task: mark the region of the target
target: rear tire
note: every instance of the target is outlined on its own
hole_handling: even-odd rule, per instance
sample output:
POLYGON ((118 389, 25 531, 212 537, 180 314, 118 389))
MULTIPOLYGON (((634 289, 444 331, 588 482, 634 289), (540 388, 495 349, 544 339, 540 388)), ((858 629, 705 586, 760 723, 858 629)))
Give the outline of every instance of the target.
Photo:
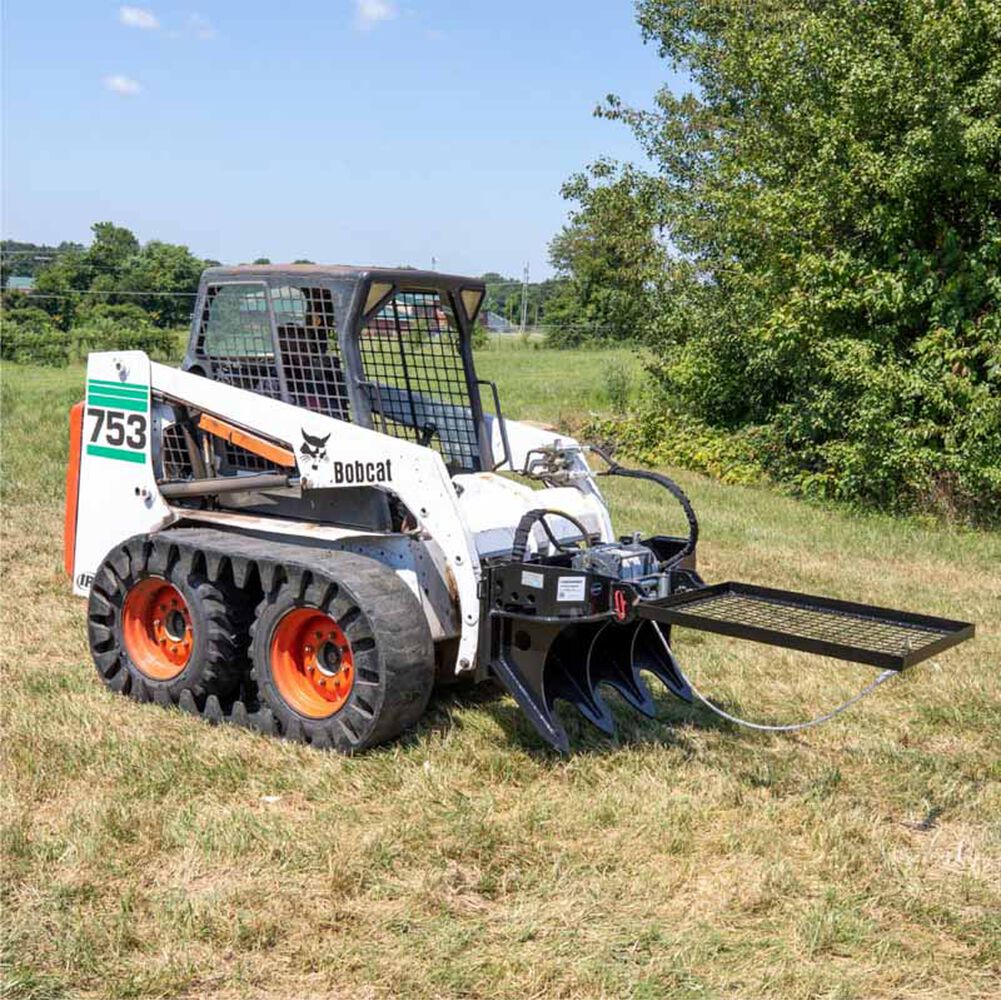
POLYGON ((282 736, 349 754, 393 739, 422 717, 434 683, 434 651, 429 629, 419 601, 394 572, 372 559, 348 552, 327 553, 320 564, 277 583, 260 604, 251 632, 251 674, 262 702, 272 711, 282 736))
POLYGON ((110 552, 97 572, 91 590, 88 611, 88 635, 91 652, 100 677, 110 689, 144 702, 154 700, 162 704, 177 704, 186 690, 200 711, 211 694, 225 704, 234 698, 246 668, 246 630, 240 623, 238 594, 222 582, 209 582, 193 554, 154 536, 133 538, 110 552))

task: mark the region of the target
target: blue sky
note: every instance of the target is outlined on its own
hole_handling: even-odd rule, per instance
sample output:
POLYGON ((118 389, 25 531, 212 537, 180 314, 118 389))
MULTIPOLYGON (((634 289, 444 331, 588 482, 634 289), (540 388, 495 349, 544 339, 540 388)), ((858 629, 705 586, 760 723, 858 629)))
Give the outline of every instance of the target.
POLYGON ((517 273, 530 260, 533 277, 549 274, 545 246, 566 215, 558 187, 571 172, 600 155, 637 160, 638 148, 624 127, 592 118, 592 107, 608 91, 645 105, 663 82, 679 85, 651 46, 643 46, 629 0, 512 0, 503 4, 433 0, 296 0, 283 4, 247 2, 106 4, 84 0, 5 0, 3 84, 3 236, 34 241, 88 240, 90 223, 106 219, 131 227, 142 240, 157 238, 188 244, 195 253, 232 263, 265 255, 276 261, 304 257, 326 262, 428 265, 435 254, 443 271, 517 273))

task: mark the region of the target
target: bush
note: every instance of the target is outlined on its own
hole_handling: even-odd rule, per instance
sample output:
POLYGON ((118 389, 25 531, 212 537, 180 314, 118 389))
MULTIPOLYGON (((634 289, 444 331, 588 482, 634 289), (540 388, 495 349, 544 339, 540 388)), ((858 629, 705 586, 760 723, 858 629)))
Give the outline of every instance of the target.
POLYGON ((5 311, 0 348, 3 360, 17 363, 59 367, 76 360, 84 360, 90 351, 125 350, 140 350, 157 360, 174 360, 178 353, 178 335, 176 331, 156 328, 146 323, 136 323, 129 306, 122 307, 108 306, 104 314, 89 313, 89 321, 66 332, 58 328, 49 314, 32 307, 5 311), (123 314, 128 323, 116 322, 116 309, 127 310, 123 314))
POLYGON ((648 465, 671 465, 705 473, 729 484, 749 485, 765 481, 768 476, 761 459, 762 433, 760 428, 749 428, 735 434, 719 430, 687 414, 677 411, 661 396, 655 394, 646 398, 636 410, 624 416, 592 419, 585 429, 585 436, 611 445, 623 457, 648 465))
POLYGON ((152 324, 150 315, 141 307, 132 303, 116 304, 94 301, 84 303, 77 308, 77 326, 86 326, 98 320, 106 319, 114 321, 117 325, 130 328, 145 328, 152 324))
MULTIPOLYGON (((815 375, 797 400, 779 407, 762 439, 761 462, 770 474, 792 484, 797 492, 807 496, 858 503, 898 513, 931 512, 951 519, 988 524, 1001 522, 1001 397, 989 383, 972 380, 962 364, 941 365, 942 344, 919 353, 915 359, 899 358, 870 344, 845 339, 828 342, 818 353, 815 375)), ((1001 369, 1001 342, 990 349, 1001 369)))
POLYGON ((87 324, 74 328, 72 332, 77 356, 82 359, 91 351, 126 350, 142 350, 155 360, 172 360, 178 351, 175 331, 146 325, 122 326, 109 316, 99 316, 91 319, 87 324))
POLYGON ((613 410, 618 414, 624 414, 628 406, 631 387, 631 381, 629 371, 622 363, 614 361, 608 364, 603 375, 604 388, 606 397, 613 410))
POLYGON ((66 364, 69 356, 69 339, 66 333, 57 329, 48 313, 36 307, 22 307, 14 309, 5 309, 0 334, 0 356, 4 361, 49 366, 61 366, 66 364))
POLYGON ((472 348, 477 349, 487 348, 490 342, 488 328, 478 322, 473 325, 472 334, 472 348))

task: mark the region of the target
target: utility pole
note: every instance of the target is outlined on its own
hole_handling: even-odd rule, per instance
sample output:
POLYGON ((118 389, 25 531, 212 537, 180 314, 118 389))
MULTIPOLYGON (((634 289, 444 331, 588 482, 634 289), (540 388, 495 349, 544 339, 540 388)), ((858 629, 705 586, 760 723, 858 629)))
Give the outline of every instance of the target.
POLYGON ((525 263, 523 274, 522 295, 521 308, 520 331, 523 335, 526 329, 528 302, 528 291, 530 270, 528 261, 525 263))

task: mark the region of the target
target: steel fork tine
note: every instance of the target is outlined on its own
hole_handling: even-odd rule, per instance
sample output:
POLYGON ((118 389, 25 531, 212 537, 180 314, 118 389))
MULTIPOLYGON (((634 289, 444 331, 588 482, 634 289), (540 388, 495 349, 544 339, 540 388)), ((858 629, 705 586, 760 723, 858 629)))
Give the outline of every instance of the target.
POLYGON ((671 693, 688 703, 692 703, 692 694, 689 685, 680 670, 671 648, 658 623, 651 621, 639 623, 633 635, 631 645, 631 662, 635 671, 646 670, 652 674, 665 685, 671 693), (651 629, 657 638, 652 639, 650 635, 651 629), (651 627, 644 629, 645 624, 651 627))
POLYGON ((654 718, 656 711, 652 694, 629 660, 629 645, 622 640, 626 637, 620 629, 628 630, 629 626, 614 626, 609 623, 600 629, 589 648, 586 667, 586 674, 591 691, 595 692, 599 684, 607 684, 615 689, 633 708, 649 718, 654 718))

